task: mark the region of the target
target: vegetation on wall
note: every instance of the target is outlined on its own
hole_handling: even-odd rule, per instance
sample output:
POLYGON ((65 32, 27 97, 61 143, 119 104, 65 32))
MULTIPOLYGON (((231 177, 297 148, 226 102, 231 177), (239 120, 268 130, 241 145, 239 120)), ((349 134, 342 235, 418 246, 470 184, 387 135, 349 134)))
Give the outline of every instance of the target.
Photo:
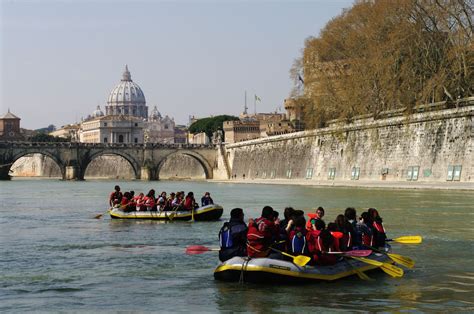
POLYGON ((203 132, 211 139, 214 132, 218 130, 223 130, 223 122, 230 121, 239 120, 239 118, 234 116, 226 115, 221 115, 217 116, 209 117, 200 119, 193 123, 189 128, 189 133, 195 134, 203 132))
POLYGON ((70 142, 71 139, 69 138, 58 137, 52 136, 48 134, 41 132, 39 132, 31 137, 30 140, 32 142, 70 142))
POLYGON ((296 60, 290 74, 297 82, 300 77, 304 78, 304 94, 295 97, 303 106, 306 127, 322 127, 328 119, 347 118, 362 114, 376 114, 382 111, 400 108, 410 109, 421 104, 442 101, 455 103, 457 99, 474 95, 474 61, 473 22, 474 0, 384 0, 372 1, 357 1, 352 7, 330 21, 321 31, 318 37, 311 37, 306 40, 303 55, 296 60))

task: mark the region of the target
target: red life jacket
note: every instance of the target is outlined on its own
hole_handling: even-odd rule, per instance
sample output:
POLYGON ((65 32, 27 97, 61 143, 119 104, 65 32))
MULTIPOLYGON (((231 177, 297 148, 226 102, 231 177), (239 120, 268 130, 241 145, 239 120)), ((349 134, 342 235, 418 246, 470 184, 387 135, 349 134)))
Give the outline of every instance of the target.
POLYGON ((128 198, 124 197, 122 197, 121 201, 121 205, 127 205, 129 202, 128 198))
POLYGON ((249 222, 249 229, 247 235, 247 249, 249 257, 264 257, 268 256, 268 248, 272 241, 273 237, 273 233, 276 231, 274 222, 262 217, 257 219, 249 222))
POLYGON ((119 204, 121 201, 123 196, 124 195, 120 192, 115 191, 110 194, 110 199, 114 205, 117 204, 119 204))
POLYGON ((385 245, 385 243, 386 233, 383 225, 382 222, 373 221, 372 225, 373 229, 370 246, 379 247, 381 247, 385 245))
POLYGON ((324 246, 323 242, 320 236, 315 237, 317 238, 312 237, 312 244, 310 247, 310 253, 313 260, 315 264, 320 265, 332 265, 336 263, 337 261, 337 256, 333 254, 328 254, 324 252, 329 252, 334 251, 334 246, 330 247, 328 247, 324 246))
POLYGON ((308 213, 308 216, 309 218, 306 223, 306 228, 307 230, 311 230, 313 229, 312 226, 311 220, 319 218, 317 217, 319 216, 315 213, 308 213))

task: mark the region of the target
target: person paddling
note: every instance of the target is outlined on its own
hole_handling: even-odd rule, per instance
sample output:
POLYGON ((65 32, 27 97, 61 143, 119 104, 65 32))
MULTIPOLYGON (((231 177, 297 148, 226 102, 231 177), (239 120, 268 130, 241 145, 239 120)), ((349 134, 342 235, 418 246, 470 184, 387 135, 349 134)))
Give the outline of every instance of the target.
POLYGON ((206 206, 214 204, 213 199, 211 197, 209 192, 205 192, 204 196, 201 199, 201 206, 206 206))
POLYGON ((109 200, 109 204, 112 208, 113 207, 121 202, 123 195, 120 191, 120 188, 117 184, 114 188, 114 190, 110 195, 109 200))
POLYGON ((368 211, 370 221, 367 225, 371 228, 372 234, 372 242, 371 246, 378 248, 379 247, 383 247, 385 246, 386 234, 385 229, 383 225, 382 219, 379 214, 377 210, 374 208, 369 208, 368 211))
POLYGON ((247 256, 247 236, 248 228, 244 221, 244 214, 242 208, 233 208, 230 213, 231 217, 229 221, 224 223, 219 232, 219 240, 220 246, 219 255, 219 259, 223 262, 233 257, 238 256, 247 256))
POLYGON ((262 213, 260 218, 253 220, 252 218, 249 222, 249 230, 247 236, 247 249, 249 257, 267 257, 269 253, 269 247, 278 236, 279 232, 279 221, 274 221, 273 212, 274 212, 273 208, 269 206, 265 206, 262 210, 262 213))

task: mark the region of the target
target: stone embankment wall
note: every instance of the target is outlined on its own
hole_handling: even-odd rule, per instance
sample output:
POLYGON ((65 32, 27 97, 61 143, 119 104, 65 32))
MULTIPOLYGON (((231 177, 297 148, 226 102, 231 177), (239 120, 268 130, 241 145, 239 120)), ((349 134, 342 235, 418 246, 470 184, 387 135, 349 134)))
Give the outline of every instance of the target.
POLYGON ((395 112, 387 113, 385 119, 375 119, 371 117, 359 118, 348 125, 335 121, 326 128, 283 135, 226 145, 226 153, 232 175, 236 175, 238 179, 247 178, 270 179, 274 178, 295 179, 305 179, 319 181, 375 180, 444 182, 449 181, 474 182, 473 158, 474 114, 474 101, 471 97, 461 107, 449 109, 440 109, 433 105, 424 106, 421 111, 408 116, 395 112))
POLYGON ((197 160, 191 157, 184 155, 177 154, 171 157, 167 158, 162 167, 159 174, 159 179, 162 180, 198 179, 206 179, 205 173, 202 167, 197 160))
MULTIPOLYGON (((90 178, 101 179, 135 179, 134 173, 130 163, 120 156, 108 155, 104 155, 96 158, 88 165, 85 175, 86 179, 90 178)), ((21 158, 15 162, 11 169, 13 177, 62 177, 60 169, 52 159, 42 154, 33 154, 21 158)), ((175 155, 166 160, 161 169, 160 174, 160 179, 205 179, 205 174, 203 169, 199 162, 191 157, 183 155, 175 155)))

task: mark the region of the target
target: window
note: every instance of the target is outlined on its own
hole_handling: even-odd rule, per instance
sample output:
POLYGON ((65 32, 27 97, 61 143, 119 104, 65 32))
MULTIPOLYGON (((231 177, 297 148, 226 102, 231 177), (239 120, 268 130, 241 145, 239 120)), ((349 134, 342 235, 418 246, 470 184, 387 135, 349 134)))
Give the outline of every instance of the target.
POLYGON ((274 179, 276 175, 276 171, 274 170, 272 170, 270 175, 271 179, 274 179))
POLYGON ((123 135, 119 135, 118 140, 119 143, 123 143, 124 142, 124 138, 123 135))
POLYGON ((409 166, 407 170, 407 180, 410 181, 417 181, 419 174, 419 166, 409 166))
POLYGON ((447 181, 460 181, 462 166, 460 165, 454 165, 456 166, 451 165, 449 167, 448 165, 448 170, 447 181))
POLYGON ((106 137, 104 137, 104 143, 108 143, 108 138, 106 137))
POLYGON ((292 175, 292 170, 290 169, 288 169, 286 175, 287 178, 290 179, 292 175))
POLYGON ((165 129, 168 129, 169 127, 166 123, 165 125, 165 129))
POLYGON ((351 173, 351 180, 359 180, 360 168, 358 167, 353 167, 351 173))
POLYGON ((138 143, 138 138, 134 138, 134 143, 138 143))
POLYGON ((328 179, 329 180, 334 180, 336 173, 336 168, 329 168, 328 179))
POLYGON ((306 171, 306 179, 311 179, 313 174, 313 168, 307 168, 306 171))
POLYGON ((107 122, 104 122, 104 127, 107 127, 107 122))
POLYGON ((138 125, 138 123, 135 123, 135 127, 139 126, 138 125))

